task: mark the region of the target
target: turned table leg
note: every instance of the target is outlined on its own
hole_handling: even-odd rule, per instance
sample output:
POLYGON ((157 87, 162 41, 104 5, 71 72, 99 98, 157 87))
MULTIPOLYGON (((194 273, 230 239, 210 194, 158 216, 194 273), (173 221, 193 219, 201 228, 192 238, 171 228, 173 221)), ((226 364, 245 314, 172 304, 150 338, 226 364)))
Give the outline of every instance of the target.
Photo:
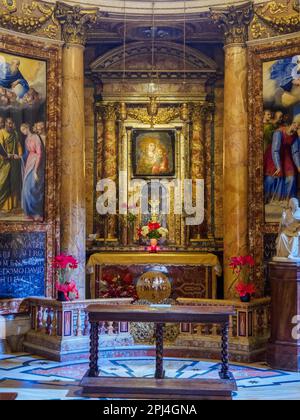
POLYGON ((222 339, 221 348, 222 346, 221 355, 222 365, 221 370, 219 374, 221 379, 232 379, 232 376, 229 370, 229 345, 228 341, 229 329, 229 322, 227 322, 223 324, 222 329, 222 339))
POLYGON ((98 362, 99 340, 99 327, 98 322, 91 322, 90 337, 90 356, 89 371, 88 376, 91 377, 97 377, 99 373, 98 362))
POLYGON ((162 323, 157 323, 155 328, 156 328, 155 334, 156 340, 156 365, 155 378, 158 379, 163 379, 164 377, 163 362, 163 330, 164 324, 162 323))

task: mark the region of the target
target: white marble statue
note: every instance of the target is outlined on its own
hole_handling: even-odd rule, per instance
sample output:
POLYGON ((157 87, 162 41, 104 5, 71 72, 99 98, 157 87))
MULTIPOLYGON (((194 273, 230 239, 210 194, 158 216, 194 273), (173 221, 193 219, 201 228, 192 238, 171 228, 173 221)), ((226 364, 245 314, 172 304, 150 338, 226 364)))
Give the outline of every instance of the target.
POLYGON ((288 209, 284 210, 282 215, 282 219, 280 225, 279 234, 276 243, 276 255, 275 260, 300 260, 300 239, 299 241, 300 233, 300 211, 298 199, 292 198, 289 202, 288 209))

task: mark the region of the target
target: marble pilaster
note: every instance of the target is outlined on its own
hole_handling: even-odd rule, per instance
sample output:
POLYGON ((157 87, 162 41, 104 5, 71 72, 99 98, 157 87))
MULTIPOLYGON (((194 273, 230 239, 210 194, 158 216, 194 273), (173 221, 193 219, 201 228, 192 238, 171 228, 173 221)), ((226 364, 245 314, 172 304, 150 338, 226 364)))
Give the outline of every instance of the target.
MULTIPOLYGON (((193 181, 198 180, 205 180, 205 124, 203 110, 203 105, 199 104, 194 104, 192 111, 192 135, 191 158, 191 177, 193 181)), ((203 235, 203 226, 193 226, 190 230, 190 240, 195 241, 200 240, 203 235)), ((196 190, 194 184, 193 193, 193 202, 195 203, 196 198, 195 197, 196 190)))
POLYGON ((224 158, 224 197, 223 201, 224 227, 224 290, 225 298, 231 298, 236 296, 233 273, 229 267, 229 259, 234 256, 248 254, 248 129, 247 88, 247 53, 246 42, 248 34, 248 28, 253 16, 253 3, 249 2, 236 6, 230 6, 224 9, 211 9, 211 15, 214 22, 224 30, 225 40, 225 69, 224 92, 224 130, 223 134, 224 158))
MULTIPOLYGON (((104 155, 103 174, 104 178, 108 178, 113 181, 117 183, 118 179, 118 147, 116 126, 117 120, 116 110, 114 104, 108 104, 103 108, 104 146, 104 155)), ((112 241, 117 241, 117 215, 108 215, 107 220, 107 240, 112 241)))
POLYGON ((94 87, 85 87, 85 135, 86 139, 85 144, 85 150, 86 158, 85 162, 86 166, 86 201, 87 233, 94 233, 94 195, 96 187, 94 181, 94 172, 95 150, 95 124, 94 101, 94 87))

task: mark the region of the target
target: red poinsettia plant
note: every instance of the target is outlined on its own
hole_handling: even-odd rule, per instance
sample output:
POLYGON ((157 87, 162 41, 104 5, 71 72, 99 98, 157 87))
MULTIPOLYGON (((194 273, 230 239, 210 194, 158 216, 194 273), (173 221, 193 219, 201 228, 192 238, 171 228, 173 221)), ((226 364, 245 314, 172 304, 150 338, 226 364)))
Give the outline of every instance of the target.
POLYGON ((133 283, 133 279, 132 274, 128 273, 123 276, 109 273, 104 273, 100 282, 100 297, 105 298, 132 298, 137 299, 136 287, 133 283))
POLYGON ((252 267, 254 267, 255 263, 254 259, 251 255, 242 256, 232 257, 229 265, 235 275, 235 279, 229 289, 230 291, 235 284, 235 289, 238 295, 242 298, 249 297, 255 294, 256 290, 254 283, 250 282, 250 276, 252 267))
POLYGON ((57 256, 56 256, 52 264, 57 276, 56 287, 56 291, 63 293, 65 301, 69 301, 74 300, 79 298, 78 290, 75 282, 72 278, 71 273, 78 268, 78 261, 74 257, 69 255, 62 254, 57 256))

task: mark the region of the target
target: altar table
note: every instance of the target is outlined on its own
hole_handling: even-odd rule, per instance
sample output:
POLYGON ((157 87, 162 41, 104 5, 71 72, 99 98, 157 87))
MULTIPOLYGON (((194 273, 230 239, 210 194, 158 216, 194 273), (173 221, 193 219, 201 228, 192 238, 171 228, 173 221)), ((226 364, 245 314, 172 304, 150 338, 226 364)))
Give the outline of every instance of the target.
POLYGON ((175 399, 179 398, 188 399, 194 398, 199 399, 232 399, 232 393, 236 388, 236 383, 229 369, 228 342, 229 318, 235 314, 233 307, 216 306, 212 307, 164 305, 90 305, 87 309, 91 326, 90 335, 90 362, 88 371, 82 380, 83 394, 111 397, 116 396, 124 398, 132 397, 137 398, 175 399), (219 373, 220 379, 165 379, 165 373, 163 367, 163 328, 165 323, 176 323, 178 322, 220 324, 222 328, 221 347, 221 369, 219 373), (140 378, 108 378, 99 376, 99 331, 100 323, 105 321, 146 322, 154 322, 156 326, 156 363, 155 378, 150 379, 140 378))
MULTIPOLYGON (((216 299, 217 289, 217 283, 216 276, 221 276, 222 270, 218 257, 215 255, 210 253, 204 254, 193 252, 166 252, 162 251, 157 253, 141 252, 110 252, 96 253, 91 255, 88 261, 87 266, 91 268, 100 267, 99 277, 102 278, 102 269, 105 265, 110 266, 132 266, 147 265, 180 266, 202 266, 207 268, 210 274, 210 276, 207 271, 206 280, 206 295, 200 297, 216 299)), ((91 271, 91 298, 98 298, 96 291, 96 276, 94 270, 91 271)), ((179 296, 182 297, 192 297, 190 296, 179 296)))

